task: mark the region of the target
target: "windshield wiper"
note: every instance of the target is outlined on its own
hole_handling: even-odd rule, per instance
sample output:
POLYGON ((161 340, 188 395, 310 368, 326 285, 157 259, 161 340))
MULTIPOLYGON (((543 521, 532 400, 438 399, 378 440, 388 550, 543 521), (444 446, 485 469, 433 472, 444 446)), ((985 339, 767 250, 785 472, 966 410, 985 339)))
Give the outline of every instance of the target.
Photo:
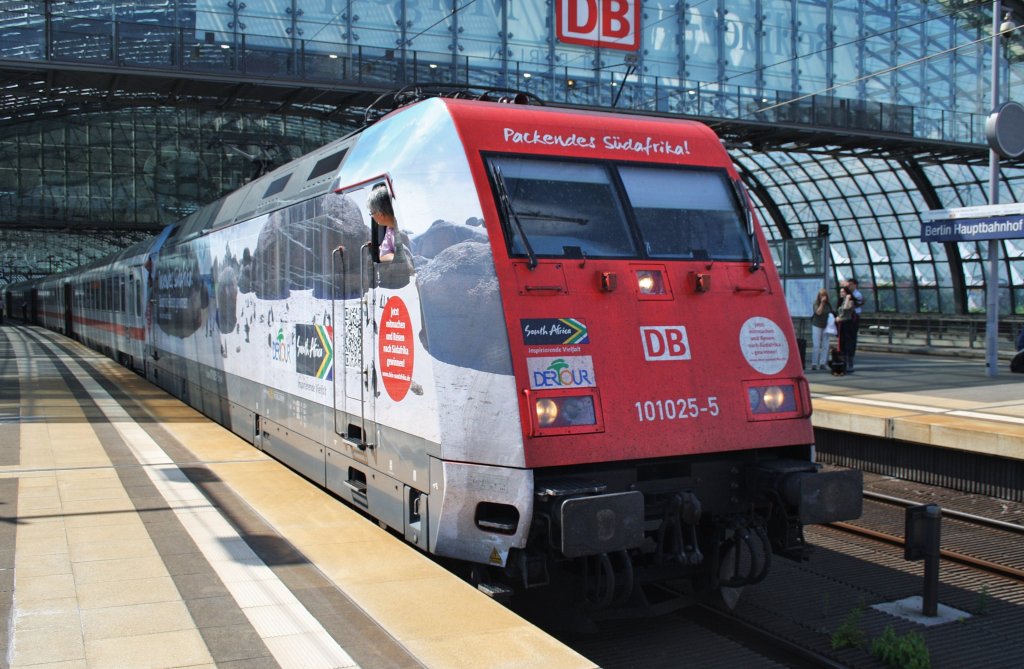
POLYGON ((589 224, 589 219, 583 218, 565 216, 537 211, 524 211, 520 213, 525 217, 538 220, 564 222, 572 223, 583 226, 589 224))
POLYGON ((751 246, 751 261, 750 272, 755 272, 760 268, 762 261, 758 244, 757 236, 755 230, 752 206, 747 195, 745 187, 741 181, 734 181, 733 187, 744 214, 745 221, 747 228, 747 232, 751 246))
POLYGON ((522 223, 513 206, 507 191, 501 171, 499 166, 493 165, 492 170, 499 198, 507 218, 511 219, 522 240, 528 256, 528 266, 532 271, 538 264, 537 257, 529 241, 522 223))

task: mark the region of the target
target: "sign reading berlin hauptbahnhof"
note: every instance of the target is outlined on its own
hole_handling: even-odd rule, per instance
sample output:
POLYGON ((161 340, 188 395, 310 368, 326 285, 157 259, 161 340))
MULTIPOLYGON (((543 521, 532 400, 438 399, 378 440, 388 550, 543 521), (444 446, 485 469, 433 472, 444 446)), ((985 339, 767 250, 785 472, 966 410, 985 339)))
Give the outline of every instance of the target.
POLYGON ((998 239, 1024 238, 1024 202, 1002 205, 990 205, 930 211, 923 214, 924 221, 921 227, 921 241, 930 242, 943 242, 974 241, 998 239))

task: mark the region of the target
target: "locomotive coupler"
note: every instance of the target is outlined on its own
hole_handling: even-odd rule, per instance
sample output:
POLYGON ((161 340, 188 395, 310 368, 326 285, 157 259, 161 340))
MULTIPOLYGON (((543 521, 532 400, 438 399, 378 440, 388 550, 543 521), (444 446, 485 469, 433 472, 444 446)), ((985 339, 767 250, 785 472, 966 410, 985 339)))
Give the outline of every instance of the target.
POLYGON ((697 528, 702 512, 702 506, 698 497, 691 492, 680 492, 672 495, 667 502, 661 523, 657 531, 657 550, 655 559, 657 563, 676 562, 686 565, 693 566, 703 563, 704 557, 698 543, 697 528))

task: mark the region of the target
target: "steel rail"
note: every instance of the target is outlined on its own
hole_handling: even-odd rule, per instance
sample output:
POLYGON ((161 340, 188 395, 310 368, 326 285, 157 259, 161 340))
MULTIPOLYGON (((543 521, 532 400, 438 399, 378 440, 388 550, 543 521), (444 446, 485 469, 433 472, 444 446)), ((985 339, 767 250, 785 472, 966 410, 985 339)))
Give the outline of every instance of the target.
MULTIPOLYGON (((942 516, 1003 530, 1024 534, 1024 525, 1015 524, 951 509, 941 507, 942 516)), ((919 506, 920 503, 891 496, 871 491, 864 491, 863 496, 869 499, 906 507, 919 506)))
MULTIPOLYGON (((940 557, 948 561, 960 564, 1017 581, 1024 582, 1024 570, 1018 569, 979 558, 940 548, 940 557)), ((835 522, 824 525, 849 533, 902 547, 906 545, 904 538, 843 522, 835 522)))

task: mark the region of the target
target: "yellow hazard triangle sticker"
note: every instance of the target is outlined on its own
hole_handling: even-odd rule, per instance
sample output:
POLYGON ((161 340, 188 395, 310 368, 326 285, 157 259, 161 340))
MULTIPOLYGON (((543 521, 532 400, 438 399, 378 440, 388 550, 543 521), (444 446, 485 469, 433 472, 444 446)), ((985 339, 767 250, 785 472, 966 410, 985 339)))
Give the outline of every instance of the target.
POLYGON ((502 565, 502 559, 500 554, 496 548, 492 548, 492 551, 490 555, 489 562, 496 565, 502 565))

